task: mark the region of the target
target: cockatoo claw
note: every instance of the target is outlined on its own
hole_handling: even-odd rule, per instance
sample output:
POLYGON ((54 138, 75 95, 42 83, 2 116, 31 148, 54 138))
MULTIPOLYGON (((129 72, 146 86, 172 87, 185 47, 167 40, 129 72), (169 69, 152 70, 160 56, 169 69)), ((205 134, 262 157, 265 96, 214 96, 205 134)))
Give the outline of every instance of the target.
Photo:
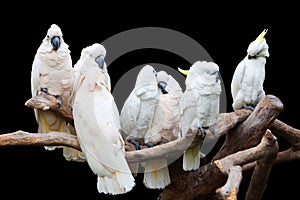
POLYGON ((149 148, 153 147, 155 145, 152 143, 145 143, 145 145, 149 148))
POLYGON ((43 109, 41 110, 45 111, 50 110, 50 107, 49 106, 45 106, 41 108, 43 109))
POLYGON ((140 145, 139 143, 133 140, 129 140, 128 142, 132 143, 135 147, 136 150, 141 150, 140 145))
POLYGON ((198 127, 198 128, 200 131, 203 139, 206 135, 206 132, 204 128, 202 127, 198 127))
POLYGON ((40 91, 46 93, 47 95, 48 92, 48 88, 40 88, 40 91))
POLYGON ((250 105, 246 105, 245 107, 244 105, 244 109, 252 110, 253 111, 254 110, 254 106, 250 105))
POLYGON ((59 105, 59 109, 62 109, 62 101, 61 97, 58 97, 56 98, 59 105))

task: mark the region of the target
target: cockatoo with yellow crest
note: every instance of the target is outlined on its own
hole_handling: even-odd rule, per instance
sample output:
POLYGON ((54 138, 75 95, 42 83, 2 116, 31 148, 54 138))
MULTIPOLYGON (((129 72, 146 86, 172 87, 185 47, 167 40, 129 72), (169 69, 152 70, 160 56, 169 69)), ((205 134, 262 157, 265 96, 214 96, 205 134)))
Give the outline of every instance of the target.
MULTIPOLYGON (((184 137, 190 128, 197 127, 201 132, 203 137, 205 137, 206 133, 205 129, 208 128, 214 133, 213 125, 218 122, 219 110, 219 104, 220 100, 221 88, 219 76, 219 67, 216 63, 212 62, 200 61, 196 61, 188 70, 177 69, 182 73, 187 75, 185 82, 186 88, 183 94, 180 102, 180 106, 181 110, 180 115, 181 133, 184 137)), ((196 145, 195 147, 186 150, 183 155, 183 169, 186 171, 195 170, 200 167, 200 157, 201 153, 200 151, 201 145, 196 145)))
MULTIPOLYGON (((73 70, 72 61, 68 47, 68 46, 64 41, 62 32, 59 26, 53 23, 48 30, 46 35, 38 49, 34 57, 31 74, 31 91, 33 97, 43 92, 55 96, 61 107, 62 103, 62 99, 68 101, 63 105, 69 105, 71 108, 70 99, 73 83, 73 70)), ((36 119, 38 124, 38 132, 42 133, 55 132, 67 132, 71 134, 76 134, 73 127, 62 118, 58 116, 46 107, 42 110, 34 110, 36 119)), ((67 160, 81 161, 85 161, 83 153, 75 149, 67 147, 63 147, 63 154, 67 160)), ((48 150, 53 150, 58 146, 44 146, 48 150)))
MULTIPOLYGON (((138 150, 141 144, 151 147, 177 139, 180 135, 180 130, 179 126, 180 118, 179 114, 180 112, 179 104, 182 93, 182 89, 175 79, 164 71, 157 72, 151 65, 145 65, 138 74, 134 88, 126 100, 121 111, 120 120, 121 118, 121 128, 127 140, 136 145, 136 149, 138 150)), ((155 159, 140 163, 144 168, 144 177, 143 182, 146 187, 152 189, 164 189, 170 182, 167 159, 155 159)), ((135 163, 130 165, 133 172, 136 173, 138 169, 139 165, 135 163)))
POLYGON ((73 115, 75 128, 80 146, 86 157, 88 165, 97 176, 97 188, 99 193, 111 194, 114 195, 128 193, 135 185, 135 180, 125 158, 125 146, 124 141, 120 133, 120 122, 119 113, 113 97, 110 90, 110 79, 104 59, 106 55, 106 50, 102 44, 95 43, 83 49, 82 49, 80 58, 74 66, 75 70, 73 96, 73 115))
POLYGON ((260 100, 265 96, 265 92, 263 88, 263 85, 265 77, 265 72, 266 58, 269 57, 268 46, 266 42, 265 36, 268 30, 269 29, 265 29, 256 39, 250 43, 247 50, 247 54, 243 60, 238 64, 233 75, 231 85, 231 92, 233 100, 232 108, 235 110, 244 108, 253 110, 260 100))

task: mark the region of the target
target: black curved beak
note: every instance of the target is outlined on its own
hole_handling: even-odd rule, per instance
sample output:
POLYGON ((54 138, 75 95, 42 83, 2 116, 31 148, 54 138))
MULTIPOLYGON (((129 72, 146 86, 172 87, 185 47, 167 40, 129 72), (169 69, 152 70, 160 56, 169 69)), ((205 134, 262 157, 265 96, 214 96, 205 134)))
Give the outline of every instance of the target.
POLYGON ((103 55, 99 56, 95 59, 95 60, 101 69, 104 67, 104 62, 105 64, 104 57, 103 55))
POLYGON ((61 41, 59 37, 57 36, 53 37, 51 40, 51 44, 53 48, 54 51, 55 49, 55 51, 60 47, 61 41))
POLYGON ((169 92, 166 91, 167 83, 163 81, 160 81, 158 84, 158 86, 161 90, 163 94, 167 94, 169 92))
POLYGON ((220 76, 218 72, 216 75, 216 81, 217 83, 220 79, 220 76))
POLYGON ((218 71, 215 72, 211 75, 215 75, 216 77, 216 81, 217 83, 219 79, 220 81, 220 76, 218 72, 218 71))

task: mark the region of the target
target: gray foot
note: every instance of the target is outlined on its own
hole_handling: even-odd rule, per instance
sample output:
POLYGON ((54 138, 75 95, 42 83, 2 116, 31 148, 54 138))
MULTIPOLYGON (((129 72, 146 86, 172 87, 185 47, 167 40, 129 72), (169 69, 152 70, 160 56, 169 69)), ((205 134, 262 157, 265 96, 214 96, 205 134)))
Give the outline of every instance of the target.
POLYGON ((132 143, 135 147, 136 150, 140 150, 141 148, 140 149, 140 144, 137 142, 133 140, 128 140, 128 142, 132 143))
POLYGON ((204 128, 202 127, 198 127, 198 128, 200 131, 203 139, 206 135, 206 132, 204 128))
POLYGON ((245 107, 244 105, 244 109, 252 110, 253 111, 254 110, 254 106, 250 105, 246 105, 245 107))

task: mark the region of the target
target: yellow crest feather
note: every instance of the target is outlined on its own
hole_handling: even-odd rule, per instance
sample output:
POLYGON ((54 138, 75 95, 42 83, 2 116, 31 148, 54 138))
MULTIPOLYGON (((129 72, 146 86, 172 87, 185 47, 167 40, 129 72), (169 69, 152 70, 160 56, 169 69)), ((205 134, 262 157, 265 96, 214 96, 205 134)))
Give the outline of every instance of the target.
POLYGON ((264 38, 268 30, 269 29, 264 29, 260 35, 255 39, 258 41, 262 41, 266 38, 264 38))
POLYGON ((183 74, 186 75, 188 74, 189 70, 184 70, 178 67, 178 71, 183 74))

